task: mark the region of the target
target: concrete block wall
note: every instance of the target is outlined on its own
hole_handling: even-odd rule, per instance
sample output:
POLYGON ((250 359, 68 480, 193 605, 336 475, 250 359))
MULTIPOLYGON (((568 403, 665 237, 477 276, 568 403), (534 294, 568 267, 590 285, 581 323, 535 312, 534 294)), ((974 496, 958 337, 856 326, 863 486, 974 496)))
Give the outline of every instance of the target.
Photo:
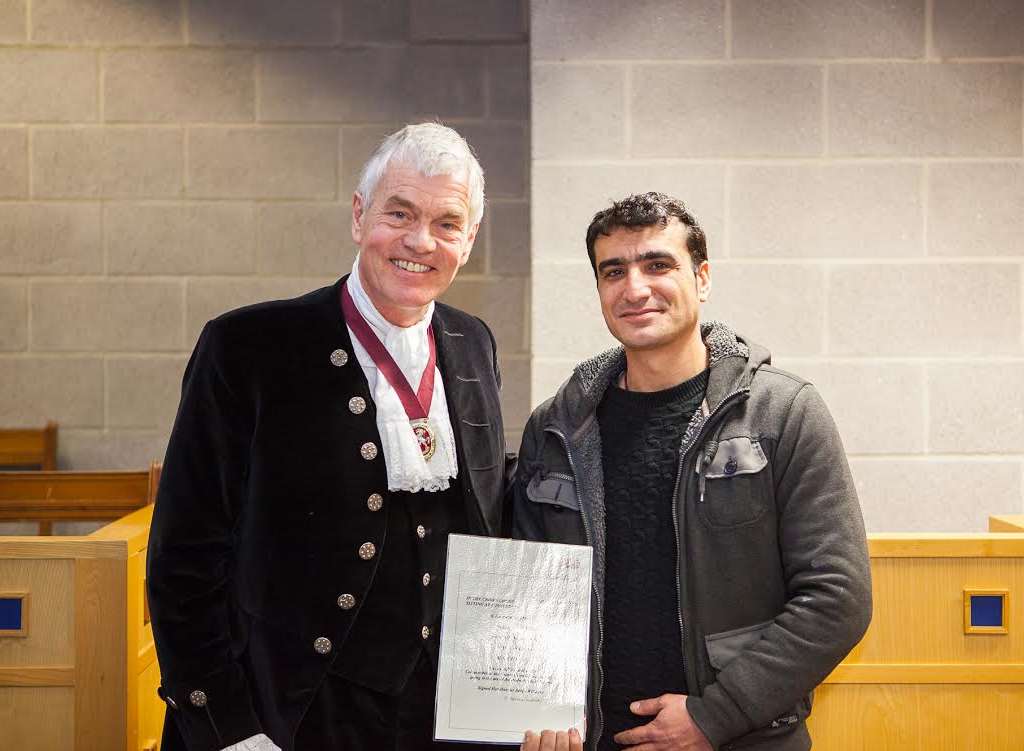
POLYGON ((1024 4, 1016 0, 863 0, 644 0, 640 2, 535 0, 531 3, 532 127, 532 404, 549 397, 576 361, 614 344, 601 319, 584 244, 585 229, 594 212, 628 193, 656 188, 687 200, 707 231, 714 289, 704 317, 720 317, 773 350, 775 363, 815 381, 830 405, 844 437, 870 530, 984 530, 988 514, 1024 511, 1024 309, 1021 302, 1024 279, 1024 4))
POLYGON ((0 425, 42 425, 47 418, 59 420, 61 468, 143 467, 163 454, 187 357, 205 320, 235 306, 297 294, 332 281, 350 268, 354 250, 349 236, 350 201, 358 170, 379 139, 405 122, 439 117, 462 131, 477 149, 486 172, 489 208, 472 256, 447 298, 488 320, 497 334, 506 381, 505 406, 510 438, 516 445, 528 408, 529 371, 527 305, 529 290, 528 165, 529 113, 527 4, 518 0, 307 0, 297 3, 257 0, 0 0, 0 425))

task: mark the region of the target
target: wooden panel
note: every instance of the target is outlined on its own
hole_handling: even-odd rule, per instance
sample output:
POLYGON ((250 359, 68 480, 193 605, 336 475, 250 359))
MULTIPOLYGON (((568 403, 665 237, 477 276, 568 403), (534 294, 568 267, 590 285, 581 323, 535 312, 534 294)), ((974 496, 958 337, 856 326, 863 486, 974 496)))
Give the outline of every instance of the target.
POLYGON ((147 505, 108 524, 89 535, 89 540, 124 540, 127 544, 127 550, 129 555, 140 552, 148 546, 148 539, 154 506, 147 505))
POLYGON ((992 533, 963 534, 949 533, 911 534, 876 533, 868 536, 868 545, 871 558, 978 558, 1011 557, 1024 558, 1024 534, 992 533))
POLYGON ((75 751, 124 751, 126 726, 126 621, 124 615, 126 608, 126 567, 124 562, 113 560, 80 560, 75 562, 75 637, 77 643, 74 710, 75 726, 75 751))
POLYGON ((971 664, 844 664, 837 667, 823 682, 829 684, 857 683, 872 684, 938 684, 1024 684, 1024 663, 994 664, 983 665, 971 664))
POLYGON ((1018 515, 994 515, 989 517, 989 532, 995 532, 1024 533, 1024 514, 1018 515))
POLYGON ((1020 751, 1024 744, 1024 685, 828 685, 818 689, 809 723, 815 751, 1020 751))
POLYGON ((126 749, 136 749, 140 746, 139 725, 140 701, 139 678, 145 667, 140 660, 140 654, 151 642, 151 633, 148 641, 146 637, 146 626, 144 622, 143 589, 145 578, 145 554, 136 553, 128 558, 126 569, 126 602, 125 606, 126 648, 126 720, 127 726, 126 749))
POLYGON ((137 698, 138 702, 138 746, 130 746, 141 750, 149 748, 155 749, 159 747, 159 739, 161 738, 166 706, 156 693, 157 688, 160 684, 160 674, 158 664, 154 659, 139 677, 137 698))
POLYGON ((150 497, 150 470, 137 472, 0 472, 0 519, 12 520, 31 519, 116 519, 146 504, 150 497))
POLYGON ((129 644, 129 659, 137 659, 140 672, 155 658, 154 639, 152 625, 149 619, 145 587, 146 556, 144 551, 129 559, 128 574, 128 623, 129 633, 134 635, 134 643, 129 644))
POLYGON ((46 666, 0 667, 0 686, 74 686, 74 667, 69 665, 62 666, 46 666))
POLYGON ((94 539, 91 535, 87 537, 44 537, 0 536, 0 559, 39 559, 43 558, 60 559, 125 559, 127 555, 127 543, 123 540, 114 540, 94 539))
POLYGON ((74 662, 72 632, 74 599, 73 594, 73 563, 66 560, 29 560, 0 558, 0 591, 26 591, 30 593, 29 602, 31 627, 27 637, 0 638, 0 665, 7 667, 65 665, 74 662))
POLYGON ((64 687, 0 687, 0 748, 16 751, 69 751, 74 748, 74 738, 73 689, 64 687))
POLYGON ((57 424, 50 421, 43 429, 0 429, 0 466, 34 468, 42 470, 56 470, 57 424))
MULTIPOLYGON (((920 663, 933 664, 964 663, 983 664, 1024 662, 1024 628, 1016 628, 1006 635, 967 635, 963 633, 963 590, 967 588, 1004 589, 1024 594, 1024 560, 1003 558, 987 559, 928 558, 924 559, 895 558, 872 560, 874 611, 873 620, 865 637, 844 663, 920 663)), ((1010 623, 1024 624, 1024 597, 1010 597, 1010 623)))

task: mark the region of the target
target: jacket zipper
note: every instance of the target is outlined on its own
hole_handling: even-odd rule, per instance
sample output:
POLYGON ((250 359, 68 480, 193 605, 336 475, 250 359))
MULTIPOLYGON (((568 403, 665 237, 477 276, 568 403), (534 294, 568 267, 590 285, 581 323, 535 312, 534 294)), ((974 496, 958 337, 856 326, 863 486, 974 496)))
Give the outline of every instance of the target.
MULTIPOLYGON (((687 640, 686 627, 683 616, 683 607, 680 570, 681 546, 681 538, 679 529, 678 508, 679 489, 686 457, 692 447, 698 445, 707 432, 714 418, 735 402, 737 397, 745 393, 745 389, 732 392, 726 396, 708 416, 697 435, 685 448, 681 449, 672 501, 673 523, 676 541, 676 561, 675 572, 677 588, 678 606, 678 621, 680 630, 682 663, 684 677, 686 673, 686 659, 685 652, 687 640)), ((698 687, 690 686, 687 680, 687 687, 690 692, 698 687)))
MULTIPOLYGON (((595 695, 594 709, 596 720, 595 727, 597 732, 588 732, 588 746, 592 738, 593 744, 595 749, 603 731, 603 717, 600 702, 600 697, 603 686, 603 670, 600 657, 602 653, 604 634, 603 622, 601 610, 601 598, 596 585, 592 580, 592 588, 597 606, 598 640, 596 651, 596 664, 598 676, 597 688, 595 695)), ((565 450, 572 474, 571 476, 560 473, 547 473, 551 476, 573 481, 574 485, 578 488, 576 480, 576 469, 567 438, 560 430, 553 428, 545 429, 556 435, 561 441, 565 450)), ((588 545, 593 549, 594 545, 588 518, 584 510, 582 500, 580 500, 580 512, 588 545)))

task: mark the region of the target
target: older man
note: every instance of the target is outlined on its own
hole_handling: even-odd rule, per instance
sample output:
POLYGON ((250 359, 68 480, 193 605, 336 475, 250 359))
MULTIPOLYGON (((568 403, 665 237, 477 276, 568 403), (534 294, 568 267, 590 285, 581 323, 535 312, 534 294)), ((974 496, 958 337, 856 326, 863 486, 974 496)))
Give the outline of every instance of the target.
MULTIPOLYGON (((682 202, 661 193, 628 196, 595 216, 587 232, 587 246, 605 324, 622 345, 580 365, 556 395, 533 413, 523 438, 514 506, 514 529, 518 537, 593 545, 595 594, 587 748, 605 751, 626 747, 644 751, 718 750, 805 751, 811 746, 806 726, 812 691, 864 634, 871 612, 870 575, 861 509, 837 430, 820 396, 809 382, 772 366, 768 351, 719 322, 700 322, 700 308, 710 294, 711 276, 703 230, 682 202)), ((550 732, 524 741, 527 751, 581 748, 578 736, 550 732)))
POLYGON ((167 707, 164 750, 431 749, 434 695, 447 534, 454 532, 496 534, 501 524, 505 458, 498 392, 500 383, 494 338, 484 322, 436 301, 468 259, 484 210, 483 173, 468 144, 455 131, 437 124, 410 125, 385 139, 365 166, 352 203, 352 236, 360 250, 350 276, 295 299, 262 303, 227 313, 206 324, 186 370, 180 406, 168 449, 148 549, 149 600, 167 707))

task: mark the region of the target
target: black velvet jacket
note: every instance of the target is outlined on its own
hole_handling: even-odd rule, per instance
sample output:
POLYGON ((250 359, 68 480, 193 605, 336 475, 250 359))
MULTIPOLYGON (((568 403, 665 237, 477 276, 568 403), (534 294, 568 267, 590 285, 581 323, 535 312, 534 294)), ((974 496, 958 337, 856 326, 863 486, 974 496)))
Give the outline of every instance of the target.
MULTIPOLYGON (((224 314, 206 325, 185 371, 181 401, 165 459, 148 549, 148 596, 167 709, 163 748, 208 751, 264 731, 287 751, 296 728, 319 683, 338 654, 372 583, 381 554, 365 561, 357 552, 366 541, 381 549, 387 544, 387 514, 373 512, 371 494, 388 495, 383 453, 367 460, 364 445, 380 446, 374 404, 339 308, 340 282, 295 299, 258 304, 224 314), (365 412, 349 409, 352 397, 365 399, 365 412)), ((458 454, 459 472, 470 532, 494 535, 501 531, 505 465, 503 430, 499 404, 500 379, 493 336, 481 320, 438 302, 432 322, 458 454)))

